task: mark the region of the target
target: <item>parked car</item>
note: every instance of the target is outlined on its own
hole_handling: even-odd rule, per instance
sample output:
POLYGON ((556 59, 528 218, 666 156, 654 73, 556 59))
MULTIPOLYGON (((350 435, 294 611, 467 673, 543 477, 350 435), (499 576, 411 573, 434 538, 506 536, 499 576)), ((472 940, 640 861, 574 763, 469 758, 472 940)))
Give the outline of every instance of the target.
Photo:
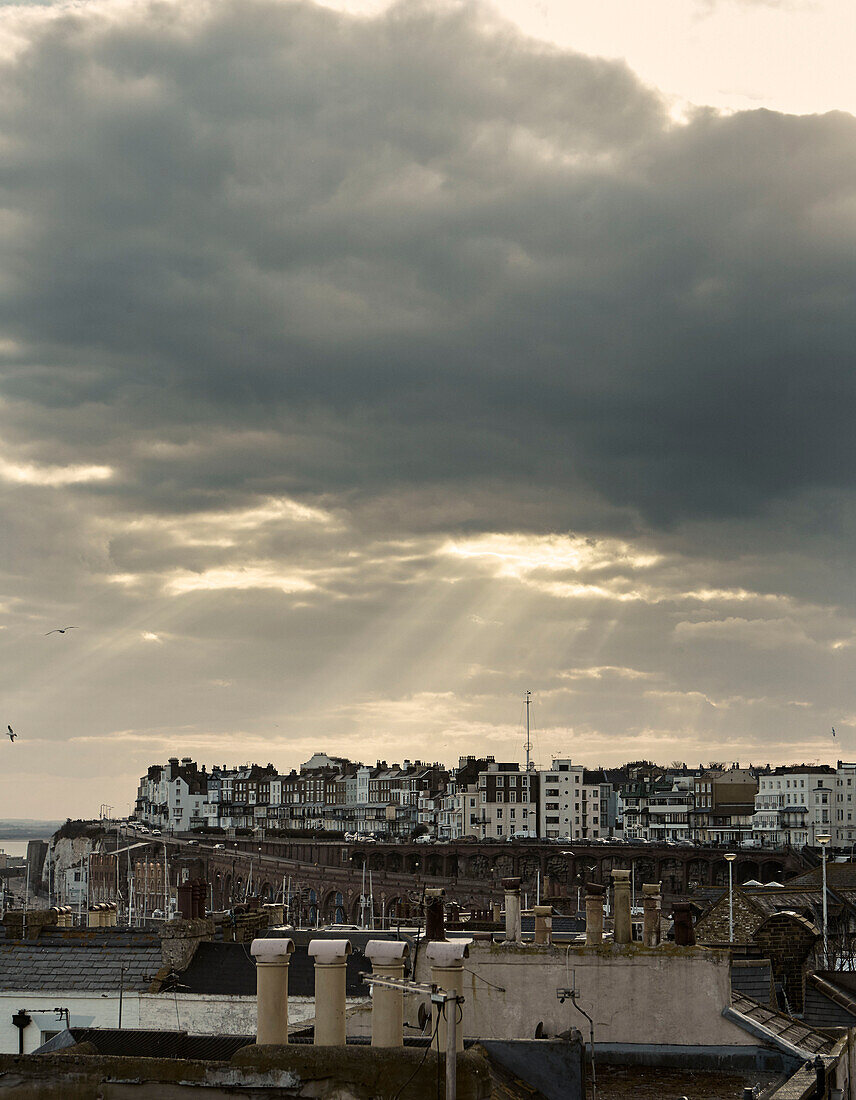
POLYGON ((225 850, 225 846, 226 847, 224 843, 217 843, 213 845, 214 850, 225 850))

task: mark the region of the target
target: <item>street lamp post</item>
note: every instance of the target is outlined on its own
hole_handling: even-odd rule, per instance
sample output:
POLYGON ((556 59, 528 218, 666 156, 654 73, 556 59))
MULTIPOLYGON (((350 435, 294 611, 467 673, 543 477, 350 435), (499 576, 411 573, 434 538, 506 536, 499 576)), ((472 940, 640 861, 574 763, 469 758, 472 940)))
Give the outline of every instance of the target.
POLYGON ((733 864, 736 858, 736 853, 725 853, 725 859, 728 864, 729 886, 729 943, 733 944, 734 940, 733 901, 733 864))
POLYGON ((827 884, 827 873, 826 869, 827 859, 827 847, 831 840, 831 834, 819 834, 815 837, 822 850, 822 892, 823 946, 824 968, 829 969, 828 938, 827 884))

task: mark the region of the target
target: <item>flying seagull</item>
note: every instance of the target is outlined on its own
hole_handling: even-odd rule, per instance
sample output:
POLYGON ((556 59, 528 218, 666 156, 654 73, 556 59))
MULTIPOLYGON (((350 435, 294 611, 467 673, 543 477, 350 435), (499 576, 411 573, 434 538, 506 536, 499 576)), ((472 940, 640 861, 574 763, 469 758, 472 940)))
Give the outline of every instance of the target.
POLYGON ((54 633, 59 633, 63 634, 72 629, 76 629, 76 626, 68 626, 64 628, 56 628, 46 633, 44 636, 47 636, 54 633))
POLYGON ((11 725, 7 725, 8 735, 11 742, 14 742, 17 736, 12 729, 11 725))

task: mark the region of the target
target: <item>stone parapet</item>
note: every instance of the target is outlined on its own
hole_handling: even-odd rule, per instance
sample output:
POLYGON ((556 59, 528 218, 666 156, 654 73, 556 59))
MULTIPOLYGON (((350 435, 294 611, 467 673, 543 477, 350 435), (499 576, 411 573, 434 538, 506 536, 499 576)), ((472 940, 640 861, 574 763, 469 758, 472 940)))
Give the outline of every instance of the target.
POLYGON ((167 922, 159 931, 163 964, 179 972, 185 970, 192 959, 198 945, 203 940, 211 940, 214 935, 214 921, 209 918, 189 920, 178 919, 167 922))

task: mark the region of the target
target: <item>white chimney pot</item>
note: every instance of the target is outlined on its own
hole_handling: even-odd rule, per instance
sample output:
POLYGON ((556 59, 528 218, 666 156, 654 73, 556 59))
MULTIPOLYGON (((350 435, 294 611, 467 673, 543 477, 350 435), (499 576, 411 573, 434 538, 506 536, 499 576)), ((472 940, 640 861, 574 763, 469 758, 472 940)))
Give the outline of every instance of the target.
POLYGON ((410 951, 409 944, 405 941, 372 940, 367 942, 365 949, 365 955, 374 965, 387 966, 399 963, 409 956, 410 951))
POLYGON ((350 940, 332 940, 316 939, 309 942, 308 952, 309 956, 315 958, 317 965, 332 965, 343 962, 352 951, 350 940))
POLYGON ((254 939, 251 945, 250 952, 259 962, 275 962, 283 959, 287 960, 294 951, 295 947, 293 940, 289 938, 266 938, 254 939))
POLYGON ((472 940, 456 940, 452 941, 435 941, 426 946, 426 959, 434 967, 445 968, 460 965, 463 959, 469 956, 468 945, 472 940))

